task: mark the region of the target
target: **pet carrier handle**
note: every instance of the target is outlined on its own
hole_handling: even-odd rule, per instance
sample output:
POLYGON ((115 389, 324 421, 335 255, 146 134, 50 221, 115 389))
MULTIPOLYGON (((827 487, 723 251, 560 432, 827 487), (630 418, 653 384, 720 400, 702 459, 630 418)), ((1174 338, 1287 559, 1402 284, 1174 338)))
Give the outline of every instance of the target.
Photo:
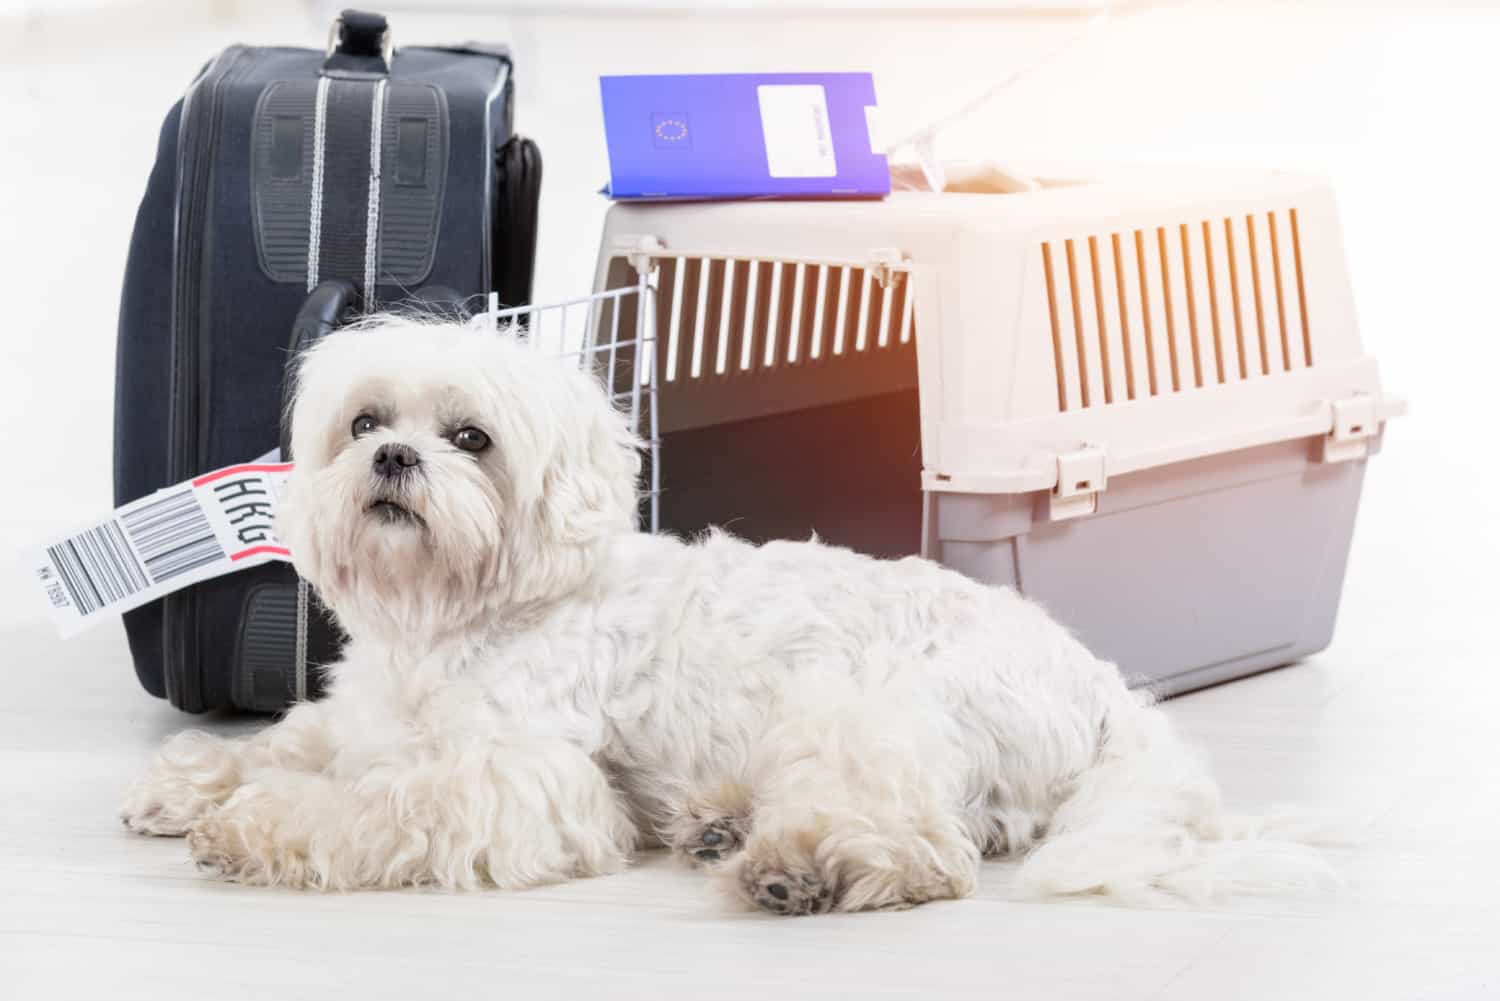
POLYGON ((393 46, 389 25, 385 16, 377 13, 346 9, 331 24, 323 71, 351 72, 361 75, 375 74, 382 76, 388 74, 393 54, 393 46))
POLYGON ((289 344, 289 351, 282 384, 281 403, 280 448, 282 461, 291 461, 291 411, 294 398, 297 368, 305 351, 340 326, 347 312, 356 301, 356 289, 352 283, 342 280, 327 280, 318 285, 308 297, 294 319, 289 344))

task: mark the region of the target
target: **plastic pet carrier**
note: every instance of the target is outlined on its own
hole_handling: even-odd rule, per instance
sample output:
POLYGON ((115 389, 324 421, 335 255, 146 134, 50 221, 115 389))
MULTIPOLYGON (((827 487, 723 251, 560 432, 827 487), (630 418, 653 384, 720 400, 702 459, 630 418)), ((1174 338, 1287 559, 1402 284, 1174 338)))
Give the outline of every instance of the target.
POLYGON ((1366 461, 1403 402, 1382 392, 1376 364, 1360 343, 1332 191, 1320 178, 1265 172, 1132 168, 1052 172, 1036 189, 1012 194, 899 193, 882 202, 759 202, 612 207, 605 225, 596 288, 627 287, 644 271, 655 289, 648 316, 659 348, 649 361, 660 399, 660 527, 686 535, 717 524, 750 539, 818 537, 887 558, 919 553, 987 582, 1012 586, 1043 604, 1136 682, 1168 695, 1287 663, 1324 648, 1330 642, 1366 461))

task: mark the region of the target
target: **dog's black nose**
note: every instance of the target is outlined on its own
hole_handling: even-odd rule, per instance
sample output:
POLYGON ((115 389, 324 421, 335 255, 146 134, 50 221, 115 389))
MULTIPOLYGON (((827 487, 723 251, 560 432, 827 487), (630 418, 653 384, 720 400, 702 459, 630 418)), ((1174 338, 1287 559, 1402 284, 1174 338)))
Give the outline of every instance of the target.
POLYGON ((377 476, 392 479, 398 478, 420 464, 420 458, 414 449, 406 445, 388 443, 380 446, 375 453, 373 459, 373 469, 377 476))

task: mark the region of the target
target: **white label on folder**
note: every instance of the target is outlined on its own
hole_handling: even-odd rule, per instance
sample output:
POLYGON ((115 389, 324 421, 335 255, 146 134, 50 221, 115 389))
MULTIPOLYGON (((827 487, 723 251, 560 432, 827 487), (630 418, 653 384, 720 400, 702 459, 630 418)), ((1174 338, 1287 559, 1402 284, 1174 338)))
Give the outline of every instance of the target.
POLYGON ((820 85, 759 85, 757 91, 770 175, 775 178, 832 177, 838 175, 824 88, 820 85))

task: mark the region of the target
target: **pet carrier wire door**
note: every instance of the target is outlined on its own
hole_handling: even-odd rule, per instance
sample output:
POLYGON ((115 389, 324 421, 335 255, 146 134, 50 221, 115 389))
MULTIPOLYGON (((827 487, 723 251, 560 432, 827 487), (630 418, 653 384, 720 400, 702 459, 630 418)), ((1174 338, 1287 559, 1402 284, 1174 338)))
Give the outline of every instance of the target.
POLYGON ((655 377, 663 398, 660 431, 670 441, 661 477, 663 527, 686 534, 717 523, 752 539, 807 538, 811 526, 839 542, 876 555, 900 556, 920 547, 921 492, 911 487, 921 474, 913 307, 907 264, 893 253, 871 258, 771 256, 703 250, 682 256, 650 240, 624 243, 606 264, 601 286, 611 289, 635 280, 637 262, 649 258, 655 285, 653 322, 659 339, 655 377), (791 456, 814 454, 817 460, 788 467, 791 456), (735 494, 732 512, 723 507, 724 491, 735 494), (808 411, 816 411, 823 419, 808 422, 808 411))
POLYGON ((1361 346, 1332 191, 1317 177, 1255 171, 1116 168, 1037 170, 1038 189, 1006 194, 898 193, 881 202, 750 202, 612 207, 606 222, 595 287, 610 290, 636 281, 632 261, 647 253, 656 263, 657 384, 662 404, 661 528, 687 534, 716 523, 750 539, 819 537, 881 556, 925 555, 987 582, 1012 586, 1040 602, 1137 681, 1169 694, 1286 663, 1326 647, 1331 637, 1367 457, 1377 451, 1386 419, 1403 413, 1403 402, 1382 392, 1377 365, 1361 346))
POLYGON ((516 337, 534 348, 592 371, 603 382, 614 404, 628 414, 631 430, 644 443, 647 463, 645 478, 649 486, 642 498, 641 523, 654 533, 659 527, 660 432, 656 372, 653 274, 644 260, 636 282, 563 302, 499 309, 497 296, 491 295, 488 309, 474 321, 500 333, 516 337))

